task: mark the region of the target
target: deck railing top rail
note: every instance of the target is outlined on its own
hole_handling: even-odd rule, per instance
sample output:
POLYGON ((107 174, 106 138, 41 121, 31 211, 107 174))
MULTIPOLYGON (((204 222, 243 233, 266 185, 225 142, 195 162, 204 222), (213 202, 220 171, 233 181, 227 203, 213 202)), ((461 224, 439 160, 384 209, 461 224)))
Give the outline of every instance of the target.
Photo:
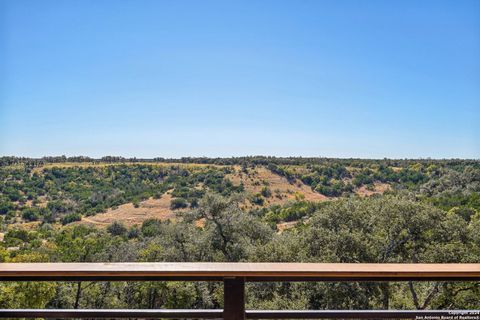
POLYGON ((245 282, 252 281, 424 281, 434 280, 445 281, 480 281, 480 264, 366 264, 358 263, 352 264, 334 263, 159 263, 0 263, 0 281, 113 281, 128 280, 151 281, 224 281, 224 308, 211 310, 159 310, 71 309, 0 309, 0 318, 111 318, 194 318, 234 320, 257 319, 333 319, 418 319, 418 317, 450 317, 462 314, 470 315, 476 319, 480 316, 480 310, 423 310, 417 311, 409 310, 245 310, 245 282))
POLYGON ((199 263, 174 263, 157 262, 153 263, 0 263, 0 280, 68 280, 72 279, 79 280, 142 280, 155 279, 174 280, 179 279, 220 281, 227 277, 241 277, 248 281, 273 281, 312 280, 353 281, 357 280, 376 281, 433 280, 471 280, 480 279, 480 264, 375 264, 353 263, 199 263))

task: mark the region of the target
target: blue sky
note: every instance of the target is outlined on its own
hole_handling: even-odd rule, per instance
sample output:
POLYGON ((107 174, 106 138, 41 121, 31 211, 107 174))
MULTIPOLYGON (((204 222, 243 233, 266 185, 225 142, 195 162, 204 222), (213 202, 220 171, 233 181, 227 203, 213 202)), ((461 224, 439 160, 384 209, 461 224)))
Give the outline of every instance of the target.
POLYGON ((117 155, 142 157, 221 156, 255 155, 389 158, 480 158, 480 1, 320 1, 267 0, 243 1, 106 1, 13 1, 0 1, 0 155, 38 156, 51 155, 117 155))

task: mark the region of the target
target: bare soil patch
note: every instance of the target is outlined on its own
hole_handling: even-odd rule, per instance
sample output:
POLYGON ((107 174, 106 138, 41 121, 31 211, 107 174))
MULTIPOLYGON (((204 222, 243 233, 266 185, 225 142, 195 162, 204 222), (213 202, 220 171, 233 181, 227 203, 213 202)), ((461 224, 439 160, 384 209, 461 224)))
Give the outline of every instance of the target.
POLYGON ((168 191, 159 199, 153 199, 153 198, 140 202, 137 209, 132 203, 122 205, 117 208, 108 210, 107 212, 88 217, 84 217, 77 223, 86 224, 92 224, 101 227, 106 227, 115 221, 121 222, 128 226, 138 225, 143 223, 146 220, 154 218, 161 220, 176 220, 176 212, 170 209, 170 204, 172 197, 168 191))

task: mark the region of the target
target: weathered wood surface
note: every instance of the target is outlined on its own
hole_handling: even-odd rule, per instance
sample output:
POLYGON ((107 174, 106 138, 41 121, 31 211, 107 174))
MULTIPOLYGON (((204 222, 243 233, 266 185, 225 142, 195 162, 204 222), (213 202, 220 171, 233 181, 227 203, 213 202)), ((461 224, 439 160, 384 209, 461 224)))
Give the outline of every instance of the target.
POLYGON ((222 280, 226 277, 241 277, 248 281, 307 281, 312 280, 329 281, 352 281, 356 280, 389 281, 416 280, 480 280, 480 264, 369 264, 355 263, 349 264, 339 263, 198 263, 162 263, 0 263, 0 280, 92 280, 153 280, 157 279, 172 280, 222 280))

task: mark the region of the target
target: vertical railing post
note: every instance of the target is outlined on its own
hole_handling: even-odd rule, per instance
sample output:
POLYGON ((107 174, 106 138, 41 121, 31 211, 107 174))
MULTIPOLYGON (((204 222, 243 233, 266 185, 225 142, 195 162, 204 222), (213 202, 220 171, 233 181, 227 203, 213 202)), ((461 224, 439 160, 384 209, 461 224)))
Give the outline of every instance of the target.
POLYGON ((224 278, 224 301, 223 320, 245 320, 245 283, 244 278, 240 277, 233 277, 231 278, 224 278))

